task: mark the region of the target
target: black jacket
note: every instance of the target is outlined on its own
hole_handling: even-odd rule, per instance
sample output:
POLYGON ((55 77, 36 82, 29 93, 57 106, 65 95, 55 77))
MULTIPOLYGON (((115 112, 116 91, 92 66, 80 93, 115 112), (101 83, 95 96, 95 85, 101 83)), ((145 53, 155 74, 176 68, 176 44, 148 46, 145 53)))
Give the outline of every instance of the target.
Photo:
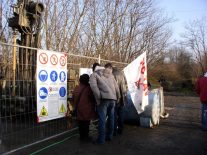
POLYGON ((113 74, 118 85, 121 97, 118 103, 118 104, 123 106, 124 105, 127 103, 127 89, 128 91, 126 79, 124 74, 123 71, 119 71, 118 69, 114 68, 113 69, 113 74))

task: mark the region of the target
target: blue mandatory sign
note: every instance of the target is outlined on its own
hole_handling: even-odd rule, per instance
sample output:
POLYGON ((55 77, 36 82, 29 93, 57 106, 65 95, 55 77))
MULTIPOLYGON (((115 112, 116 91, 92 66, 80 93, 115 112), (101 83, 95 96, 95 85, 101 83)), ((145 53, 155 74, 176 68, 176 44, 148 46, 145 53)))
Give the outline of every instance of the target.
POLYGON ((66 73, 63 71, 61 71, 59 77, 60 81, 63 82, 66 80, 66 73))
POLYGON ((48 75, 47 71, 43 70, 42 69, 39 73, 39 77, 40 81, 45 82, 47 80, 48 76, 48 75))
POLYGON ((59 91, 59 95, 62 97, 64 97, 66 95, 66 91, 65 87, 61 87, 59 91))
POLYGON ((51 81, 55 82, 56 80, 57 82, 58 75, 56 71, 53 71, 50 73, 50 77, 51 81))
POLYGON ((48 95, 48 91, 45 87, 41 87, 43 88, 40 88, 39 92, 39 96, 41 99, 45 99, 48 95))

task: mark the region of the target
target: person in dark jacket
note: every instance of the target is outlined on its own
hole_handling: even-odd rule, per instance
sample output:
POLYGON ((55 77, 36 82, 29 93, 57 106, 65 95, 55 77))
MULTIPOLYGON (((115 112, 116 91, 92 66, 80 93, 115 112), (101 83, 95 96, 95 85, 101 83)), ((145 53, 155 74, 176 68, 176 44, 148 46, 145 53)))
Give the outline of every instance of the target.
POLYGON ((118 85, 121 97, 120 100, 116 103, 114 117, 115 118, 114 123, 114 136, 118 135, 116 134, 119 133, 117 134, 122 134, 124 126, 124 108, 127 102, 127 84, 125 76, 123 72, 123 71, 118 70, 117 68, 113 67, 113 74, 118 85))
POLYGON ((89 84, 89 75, 85 74, 84 74, 80 76, 79 81, 80 82, 79 86, 76 87, 73 92, 73 97, 74 105, 76 106, 78 125, 79 129, 80 139, 81 141, 85 141, 89 140, 89 129, 90 121, 94 119, 95 119, 96 114, 95 113, 95 99, 92 91, 89 84))
POLYGON ((97 144, 104 144, 106 140, 111 141, 113 136, 114 126, 114 109, 116 101, 120 99, 120 94, 118 86, 112 73, 112 65, 109 63, 105 65, 105 68, 101 68, 103 67, 97 65, 93 70, 94 70, 93 74, 90 77, 90 85, 96 100, 97 105, 98 121, 98 137, 96 141, 97 144), (106 117, 107 119, 107 127, 106 124, 106 117))
POLYGON ((203 75, 205 76, 200 77, 197 81, 196 86, 196 90, 200 97, 200 100, 202 104, 201 120, 203 130, 207 130, 207 72, 203 75))

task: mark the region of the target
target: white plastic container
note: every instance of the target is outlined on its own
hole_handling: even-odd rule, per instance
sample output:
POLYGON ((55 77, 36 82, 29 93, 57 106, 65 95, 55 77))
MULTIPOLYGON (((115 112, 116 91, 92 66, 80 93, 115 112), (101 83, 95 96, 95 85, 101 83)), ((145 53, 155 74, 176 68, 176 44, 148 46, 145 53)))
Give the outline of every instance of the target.
MULTIPOLYGON (((141 115, 140 113, 140 124, 142 127, 143 122, 141 122, 141 118, 143 120, 147 120, 145 119, 150 118, 150 121, 147 122, 150 123, 146 126, 151 126, 151 124, 153 125, 157 125, 159 124, 160 116, 160 96, 159 89, 153 89, 153 90, 149 92, 148 96, 149 101, 149 105, 146 106, 144 111, 141 115)), ((146 127, 145 125, 144 127, 146 127)))

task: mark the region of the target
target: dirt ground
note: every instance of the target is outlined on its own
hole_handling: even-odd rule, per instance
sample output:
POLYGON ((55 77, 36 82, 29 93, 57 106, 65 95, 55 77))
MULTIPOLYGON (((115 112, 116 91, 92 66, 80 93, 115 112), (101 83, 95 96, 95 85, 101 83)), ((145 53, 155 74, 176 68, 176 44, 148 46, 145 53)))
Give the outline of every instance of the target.
MULTIPOLYGON (((132 125, 126 124, 125 129, 123 134, 115 137, 111 142, 107 142, 103 145, 96 145, 89 142, 87 143, 81 143, 78 139, 78 135, 74 135, 72 138, 71 135, 66 135, 41 143, 37 144, 33 146, 22 150, 15 153, 21 155, 27 154, 36 155, 34 154, 43 155, 86 155, 129 155, 172 155, 207 155, 207 131, 202 131, 200 123, 200 108, 201 106, 198 97, 174 96, 165 96, 165 108, 169 115, 168 119, 161 119, 159 125, 152 128, 144 128, 136 125, 132 125)), ((91 136, 96 137, 96 133, 91 136)))

